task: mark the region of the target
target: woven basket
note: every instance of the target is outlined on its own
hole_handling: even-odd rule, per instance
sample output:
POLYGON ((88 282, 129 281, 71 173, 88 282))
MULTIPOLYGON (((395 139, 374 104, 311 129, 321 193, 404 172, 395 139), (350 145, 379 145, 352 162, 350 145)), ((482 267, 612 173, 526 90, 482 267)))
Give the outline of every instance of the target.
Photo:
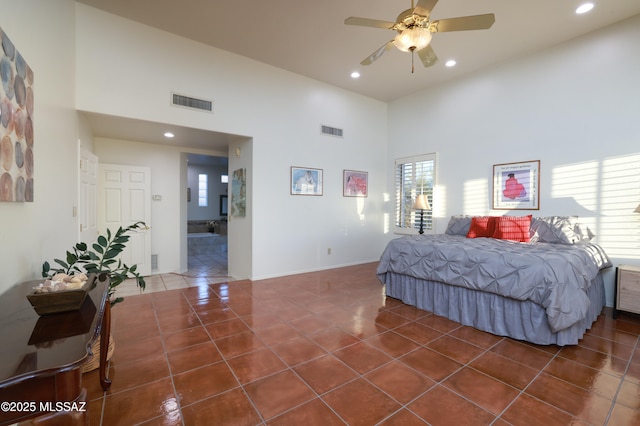
MULTIPOLYGON (((100 337, 94 343, 91 348, 93 355, 87 363, 82 366, 81 371, 83 373, 89 372, 94 370, 98 368, 100 364, 100 350, 101 352, 100 337)), ((107 362, 112 358, 113 352, 115 348, 115 343, 111 334, 109 337, 109 342, 107 350, 107 362)))

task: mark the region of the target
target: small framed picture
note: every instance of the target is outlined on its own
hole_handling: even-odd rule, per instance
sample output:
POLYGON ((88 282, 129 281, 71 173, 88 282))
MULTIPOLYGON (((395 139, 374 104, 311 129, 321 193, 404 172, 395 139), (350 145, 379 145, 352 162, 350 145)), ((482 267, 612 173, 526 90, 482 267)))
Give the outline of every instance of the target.
POLYGON ((291 166, 291 180, 290 185, 291 195, 314 195, 319 196, 323 195, 323 170, 314 168, 299 167, 291 166))
POLYGON ((521 162, 516 163, 498 164, 493 166, 493 183, 492 206, 493 210, 539 210, 539 186, 540 160, 535 161, 521 162))
POLYGON ((368 193, 368 172, 349 170, 343 170, 343 197, 367 197, 368 193))

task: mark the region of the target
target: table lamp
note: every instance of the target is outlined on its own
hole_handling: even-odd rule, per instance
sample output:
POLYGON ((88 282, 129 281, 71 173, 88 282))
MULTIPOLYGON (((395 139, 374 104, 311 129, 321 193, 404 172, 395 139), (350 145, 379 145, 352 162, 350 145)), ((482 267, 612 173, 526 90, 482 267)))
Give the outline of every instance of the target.
POLYGON ((423 225, 423 220, 424 210, 430 210, 431 208, 429 204, 428 199, 426 194, 421 194, 416 197, 413 207, 413 209, 420 210, 420 223, 419 234, 424 234, 423 225))

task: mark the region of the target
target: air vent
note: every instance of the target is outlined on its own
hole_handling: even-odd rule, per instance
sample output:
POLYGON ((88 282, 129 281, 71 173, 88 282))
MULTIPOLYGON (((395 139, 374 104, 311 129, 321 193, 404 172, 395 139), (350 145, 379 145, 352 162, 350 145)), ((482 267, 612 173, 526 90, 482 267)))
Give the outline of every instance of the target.
POLYGON ((213 102, 208 100, 199 99, 178 94, 172 92, 172 105, 177 106, 200 110, 200 111, 213 112, 213 102))
POLYGON ((321 125, 321 132, 322 134, 342 138, 343 136, 343 129, 337 128, 332 127, 324 125, 321 125))

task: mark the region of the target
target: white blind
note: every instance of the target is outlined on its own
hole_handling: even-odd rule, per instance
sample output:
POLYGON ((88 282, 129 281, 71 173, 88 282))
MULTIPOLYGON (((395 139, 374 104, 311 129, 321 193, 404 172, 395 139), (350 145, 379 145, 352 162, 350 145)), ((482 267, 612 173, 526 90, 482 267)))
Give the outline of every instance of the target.
MULTIPOLYGON (((398 233, 416 233, 420 226, 420 211, 413 210, 413 204, 417 195, 426 194, 430 205, 433 206, 433 189, 435 184, 436 154, 421 155, 397 159, 395 163, 396 214, 395 223, 395 231, 398 233)), ((433 229, 433 223, 432 210, 425 210, 423 213, 423 230, 428 231, 433 229)))

